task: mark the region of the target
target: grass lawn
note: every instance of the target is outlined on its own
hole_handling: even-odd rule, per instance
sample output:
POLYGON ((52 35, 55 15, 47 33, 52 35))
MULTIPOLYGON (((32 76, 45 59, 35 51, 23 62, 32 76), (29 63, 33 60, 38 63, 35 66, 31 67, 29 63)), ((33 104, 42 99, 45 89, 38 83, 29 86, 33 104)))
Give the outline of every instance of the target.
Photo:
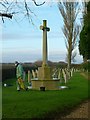
POLYGON ((1 120, 2 116, 2 86, 1 88, 2 85, 0 81, 0 120, 1 120))
POLYGON ((48 118, 49 117, 52 117, 52 115, 48 113, 55 113, 55 111, 60 112, 61 110, 61 112, 67 109, 71 108, 80 103, 84 100, 88 99, 88 80, 86 80, 82 75, 81 77, 80 73, 74 73, 73 77, 70 79, 68 83, 69 89, 62 90, 48 91, 39 91, 35 90, 23 91, 19 91, 21 92, 16 91, 15 79, 9 80, 7 81, 12 84, 13 84, 13 86, 7 87, 2 87, 2 114, 3 118, 43 118, 47 115, 49 114, 48 118))

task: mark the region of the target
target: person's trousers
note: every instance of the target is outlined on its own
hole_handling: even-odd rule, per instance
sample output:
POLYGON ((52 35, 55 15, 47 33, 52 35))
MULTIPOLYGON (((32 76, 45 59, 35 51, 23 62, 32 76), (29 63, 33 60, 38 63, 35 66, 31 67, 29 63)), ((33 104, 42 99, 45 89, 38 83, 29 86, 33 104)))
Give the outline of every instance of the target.
POLYGON ((23 79, 20 77, 17 79, 17 90, 24 89, 25 91, 25 87, 23 79))

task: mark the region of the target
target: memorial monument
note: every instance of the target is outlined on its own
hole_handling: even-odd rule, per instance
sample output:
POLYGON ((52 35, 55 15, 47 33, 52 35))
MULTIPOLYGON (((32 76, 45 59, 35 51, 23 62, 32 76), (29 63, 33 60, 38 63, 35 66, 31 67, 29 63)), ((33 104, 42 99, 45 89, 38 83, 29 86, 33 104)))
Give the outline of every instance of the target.
POLYGON ((43 56, 42 67, 39 67, 38 70, 38 80, 32 80, 32 89, 36 89, 39 90, 42 86, 43 88, 44 86, 45 90, 58 90, 59 88, 59 80, 57 79, 53 80, 52 76, 51 72, 52 73, 51 69, 48 65, 48 53, 47 38, 47 32, 51 31, 50 30, 50 29, 51 28, 47 27, 47 21, 45 20, 43 20, 43 26, 40 26, 40 28, 43 32, 43 56))

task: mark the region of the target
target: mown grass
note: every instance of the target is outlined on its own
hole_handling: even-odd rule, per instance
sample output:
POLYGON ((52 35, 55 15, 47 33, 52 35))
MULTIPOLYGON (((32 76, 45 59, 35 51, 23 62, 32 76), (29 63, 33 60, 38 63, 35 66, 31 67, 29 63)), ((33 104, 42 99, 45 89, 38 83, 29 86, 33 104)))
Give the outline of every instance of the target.
POLYGON ((1 88, 2 84, 0 81, 0 120, 2 117, 2 86, 1 88))
POLYGON ((62 90, 50 91, 36 91, 38 90, 20 91, 21 92, 16 91, 15 79, 14 79, 7 81, 5 81, 14 85, 10 87, 3 87, 2 90, 2 117, 5 118, 42 118, 46 117, 46 116, 51 118, 53 116, 48 114, 50 113, 55 113, 55 111, 60 112, 61 110, 61 114, 64 110, 68 109, 67 110, 80 103, 84 100, 88 99, 88 80, 86 80, 82 75, 81 77, 80 73, 75 73, 73 77, 70 79, 68 83, 69 89, 62 90), (50 115, 48 116, 46 115, 50 115))

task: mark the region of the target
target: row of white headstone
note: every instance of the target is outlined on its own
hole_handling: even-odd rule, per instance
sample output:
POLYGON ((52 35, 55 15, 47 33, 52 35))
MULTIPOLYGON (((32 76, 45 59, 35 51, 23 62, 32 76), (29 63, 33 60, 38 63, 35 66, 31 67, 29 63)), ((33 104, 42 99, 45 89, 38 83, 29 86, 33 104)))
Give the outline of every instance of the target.
POLYGON ((72 68, 69 72, 67 68, 63 69, 58 68, 57 70, 56 67, 53 71, 52 77, 54 77, 55 79, 55 77, 60 80, 61 83, 64 79, 64 83, 68 83, 66 82, 72 77, 74 72, 78 72, 80 70, 73 68, 72 68))
MULTIPOLYGON (((27 79, 28 83, 31 83, 31 80, 34 79, 38 78, 38 70, 36 68, 35 72, 33 69, 30 73, 30 70, 28 70, 28 75, 27 79)), ((24 71, 23 78, 24 82, 26 79, 26 72, 24 71)))
MULTIPOLYGON (((64 79, 64 83, 68 83, 66 82, 72 77, 74 72, 78 72, 79 70, 72 68, 69 73, 68 69, 64 68, 66 69, 59 69, 61 68, 55 69, 57 68, 53 69, 52 74, 52 78, 55 78, 60 80, 61 83, 62 79, 64 79)), ((31 70, 33 71, 28 70, 28 83, 30 83, 32 79, 37 79, 38 77, 38 70, 37 69, 35 70, 31 70)), ((25 80, 26 78, 26 74, 24 71, 24 75, 23 79, 25 80)))

